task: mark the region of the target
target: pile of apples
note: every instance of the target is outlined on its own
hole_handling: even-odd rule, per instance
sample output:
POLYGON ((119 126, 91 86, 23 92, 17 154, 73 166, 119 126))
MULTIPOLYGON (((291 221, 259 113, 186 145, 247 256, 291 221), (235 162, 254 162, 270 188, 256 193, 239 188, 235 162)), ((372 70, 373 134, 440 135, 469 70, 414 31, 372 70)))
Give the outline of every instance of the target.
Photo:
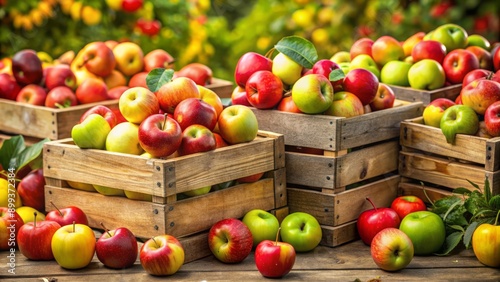
MULTIPOLYGON (((0 60, 0 98, 12 100, 23 103, 54 108, 63 108, 81 104, 85 104, 118 99, 125 90, 137 86, 147 87, 145 77, 154 68, 174 69, 174 59, 166 50, 158 49, 145 53, 139 45, 133 42, 118 42, 113 40, 90 42, 77 52, 68 51, 53 61, 49 54, 28 49, 20 50, 11 57, 5 57, 0 60)), ((211 83, 212 71, 208 66, 198 63, 193 63, 184 66, 175 73, 176 76, 190 77, 199 85, 205 86, 211 83)))
MULTIPOLYGON (((252 141, 256 138, 258 131, 257 119, 252 110, 245 106, 237 105, 224 108, 221 100, 215 92, 203 86, 197 84, 191 79, 187 77, 175 77, 158 87, 155 92, 141 86, 129 88, 122 94, 118 101, 119 111, 125 121, 118 122, 115 112, 103 105, 93 107, 83 114, 79 123, 72 128, 71 135, 75 144, 82 149, 96 149, 135 155, 141 155, 147 158, 170 158, 215 150, 217 148, 229 145, 252 141)), ((103 194, 125 196, 132 199, 145 200, 151 200, 151 195, 94 185, 94 189, 103 194)), ((189 196, 209 193, 211 186, 197 188, 194 193, 186 192, 189 196)), ((173 75, 171 70, 160 70, 159 78, 167 73, 173 75)), ((260 173, 258 179, 264 174, 260 173)))
POLYGON ((387 35, 374 39, 364 37, 357 40, 351 47, 349 51, 340 51, 334 54, 331 59, 340 65, 342 69, 346 72, 355 68, 363 68, 369 70, 379 78, 381 82, 391 85, 407 87, 422 90, 434 90, 447 86, 461 84, 466 74, 472 70, 480 68, 495 71, 500 70, 500 43, 491 43, 481 35, 475 34, 470 35, 459 25, 449 23, 440 26, 429 32, 418 32, 401 42, 393 37, 387 35))
MULTIPOLYGON (((310 69, 297 59, 281 52, 272 58, 270 51, 266 56, 253 52, 247 52, 240 57, 235 68, 234 78, 237 85, 232 92, 231 99, 232 104, 246 105, 261 109, 272 109, 294 113, 317 114, 345 117, 351 117, 361 115, 368 112, 381 110, 393 107, 395 99, 394 91, 387 85, 383 83, 379 83, 379 79, 369 71, 362 68, 355 69, 345 74, 338 64, 331 60, 325 59, 315 60, 310 69)), ((297 45, 308 43, 306 39, 301 38, 297 45)))

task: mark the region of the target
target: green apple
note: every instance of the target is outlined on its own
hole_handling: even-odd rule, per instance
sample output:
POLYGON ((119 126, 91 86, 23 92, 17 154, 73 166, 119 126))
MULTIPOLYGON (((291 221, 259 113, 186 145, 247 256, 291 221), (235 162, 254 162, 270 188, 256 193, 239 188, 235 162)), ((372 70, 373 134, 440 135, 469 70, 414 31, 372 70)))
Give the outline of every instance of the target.
POLYGON ((399 86, 410 86, 408 78, 408 74, 409 70, 412 65, 411 63, 404 61, 394 60, 386 63, 382 68, 380 74, 380 78, 382 83, 399 86))
POLYGON ((345 62, 349 62, 351 61, 350 52, 348 51, 339 51, 335 53, 334 53, 330 59, 332 61, 338 64, 341 63, 345 62))
POLYGON ((280 225, 278 220, 275 215, 267 211, 260 209, 253 209, 246 213, 242 220, 245 225, 249 228, 252 234, 253 238, 253 246, 255 247, 261 242, 265 240, 270 240, 275 241, 280 225))
POLYGON ((129 199, 136 200, 152 202, 152 195, 150 194, 143 193, 139 192, 124 190, 123 189, 124 193, 125 197, 126 197, 129 199))
POLYGON ((273 60, 272 69, 272 73, 279 77, 284 84, 291 86, 302 76, 303 67, 292 59, 286 55, 282 53, 278 53, 273 60))
POLYGON ((474 135, 479 129, 479 119, 477 114, 474 109, 468 106, 464 105, 453 105, 445 110, 441 119, 440 123, 440 127, 442 132, 446 138, 447 142, 454 145, 456 134, 461 134, 474 135))
POLYGON ((489 51, 491 50, 491 44, 488 39, 487 40, 484 36, 477 34, 472 34, 467 37, 467 47, 470 46, 477 46, 489 51))
POLYGON ((295 103, 298 109, 304 113, 311 114, 320 114, 330 107, 333 102, 333 98, 334 94, 333 87, 328 78, 320 74, 309 74, 300 78, 293 86, 291 92, 293 102, 295 103))
POLYGON ((465 29, 457 24, 450 23, 444 24, 436 28, 429 37, 429 39, 438 41, 445 45, 447 52, 451 52, 452 50, 465 48, 467 45, 467 39, 468 35, 465 29))
POLYGON ((281 223, 281 235, 282 241, 291 244, 297 252, 307 252, 313 250, 320 242, 322 238, 322 230, 320 225, 316 218, 310 214, 303 212, 295 212, 286 216, 281 223))
POLYGON ((111 130, 111 128, 109 124, 104 117, 98 114, 91 114, 80 123, 73 126, 71 133, 74 142, 79 148, 86 149, 105 149, 106 139, 111 130))
POLYGON ((207 186, 193 190, 187 191, 182 193, 185 195, 189 197, 200 196, 200 195, 204 195, 210 192, 212 188, 211 185, 207 186))
POLYGON ((124 153, 129 154, 137 155, 141 155, 144 151, 140 145, 138 135, 139 125, 129 122, 123 122, 116 125, 109 133, 106 139, 106 145, 105 147, 107 151, 124 153))
POLYGON ((380 80, 380 72, 379 68, 374 60, 370 55, 366 54, 360 54, 353 58, 350 63, 349 67, 349 71, 358 68, 362 68, 370 71, 371 72, 380 80))
POLYGON ((432 90, 440 88, 444 86, 446 78, 444 70, 442 66, 437 61, 430 59, 423 59, 413 64, 410 68, 408 72, 408 80, 411 88, 425 90, 432 90))
POLYGON ((92 184, 93 188, 99 193, 103 195, 110 196, 125 196, 124 191, 125 190, 109 187, 100 185, 92 184))
POLYGON ((412 241, 415 255, 429 255, 438 252, 445 242, 446 234, 445 226, 443 221, 439 215, 430 211, 416 211, 405 216, 401 222, 399 229, 405 233, 412 241))
POLYGON ((340 62, 342 63, 338 63, 338 64, 340 68, 344 73, 344 75, 346 75, 350 69, 350 62, 340 62))
POLYGON ((227 107, 223 110, 218 118, 218 127, 221 137, 229 144, 235 144, 249 142, 255 139, 258 133, 258 122, 257 118, 253 112, 249 107, 242 105, 232 105, 227 107))

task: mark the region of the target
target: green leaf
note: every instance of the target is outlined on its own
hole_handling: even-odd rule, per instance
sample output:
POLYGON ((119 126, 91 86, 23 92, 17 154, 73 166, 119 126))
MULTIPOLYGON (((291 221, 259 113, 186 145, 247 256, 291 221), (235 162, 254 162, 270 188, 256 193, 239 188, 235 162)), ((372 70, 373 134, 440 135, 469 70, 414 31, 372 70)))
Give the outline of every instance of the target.
POLYGON ((17 158, 20 152, 24 150, 26 146, 25 145, 24 139, 22 135, 17 135, 19 136, 14 136, 9 139, 4 141, 0 150, 0 163, 4 169, 17 168, 17 158), (11 163, 12 160, 15 163, 11 163))
POLYGON ((500 195, 495 195, 490 199, 488 203, 491 209, 496 210, 500 210, 500 195))
POLYGON ((156 68, 152 70, 151 70, 146 77, 146 83, 150 91, 155 92, 159 90, 163 85, 171 81, 172 81, 173 76, 174 74, 174 70, 170 69, 160 68, 156 68))
POLYGON ((460 187, 453 190, 454 195, 455 194, 468 195, 472 192, 468 189, 463 187, 460 187))
POLYGON ((43 148, 43 144, 49 141, 51 141, 47 138, 25 148, 19 155, 17 159, 18 170, 22 169, 24 166, 28 165, 34 161, 38 159, 39 159, 38 163, 33 165, 37 166, 36 167, 32 167, 32 169, 41 167, 41 161, 39 158, 41 155, 43 148))
POLYGON ((464 234, 463 232, 454 232, 447 236, 441 253, 437 253, 436 255, 440 256, 444 256, 449 254, 452 250, 456 248, 462 239, 464 234))
POLYGON ((342 69, 335 69, 331 71, 329 75, 329 80, 332 81, 336 81, 343 80, 345 77, 345 75, 342 69))
POLYGON ((318 59, 318 55, 317 51, 315 47, 311 42, 304 38, 299 36, 289 36, 283 38, 275 44, 275 49, 289 57, 296 62, 306 68, 312 68, 314 64, 318 59))
POLYGON ((491 191, 488 178, 486 176, 484 186, 484 195, 486 202, 490 202, 489 201, 491 197, 491 191))
POLYGON ((464 234, 463 242, 465 247, 468 248, 469 248, 471 243, 472 237, 473 234, 478 225, 479 225, 478 222, 472 222, 467 228, 464 234))

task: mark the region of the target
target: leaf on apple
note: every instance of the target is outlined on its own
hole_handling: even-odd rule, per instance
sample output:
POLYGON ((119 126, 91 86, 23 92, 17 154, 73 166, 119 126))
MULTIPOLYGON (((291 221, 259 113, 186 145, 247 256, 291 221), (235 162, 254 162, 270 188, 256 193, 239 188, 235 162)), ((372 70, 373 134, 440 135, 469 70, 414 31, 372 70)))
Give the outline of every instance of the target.
POLYGON ((17 135, 19 136, 14 136, 9 139, 4 141, 0 150, 0 165, 5 169, 14 168, 18 171, 27 165, 30 165, 32 169, 41 168, 42 166, 42 160, 38 157, 41 155, 44 143, 51 141, 47 138, 46 138, 30 146, 26 146, 24 139, 22 135, 17 135))
POLYGON ((306 68, 312 68, 314 64, 318 59, 317 51, 315 47, 311 42, 304 38, 299 36, 289 36, 281 39, 274 47, 278 51, 286 55, 299 64, 306 68))
POLYGON ((173 76, 174 74, 174 70, 172 69, 159 68, 155 68, 148 73, 146 77, 146 84, 151 92, 156 92, 165 84, 171 81, 172 81, 173 76))
POLYGON ((329 75, 329 80, 332 81, 336 81, 343 80, 345 78, 345 74, 343 70, 340 68, 339 68, 331 71, 329 75))

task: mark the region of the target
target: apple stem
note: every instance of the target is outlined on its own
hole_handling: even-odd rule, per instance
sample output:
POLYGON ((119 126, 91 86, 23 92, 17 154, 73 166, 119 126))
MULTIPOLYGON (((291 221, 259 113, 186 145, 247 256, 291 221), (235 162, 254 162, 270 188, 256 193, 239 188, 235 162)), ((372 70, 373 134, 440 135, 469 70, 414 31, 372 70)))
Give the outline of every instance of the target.
POLYGON ((55 209, 59 212, 60 216, 63 216, 62 212, 61 212, 55 204, 51 201, 50 200, 51 205, 53 205, 55 209))
POLYGON ((156 241, 154 237, 150 238, 152 239, 156 246, 157 247, 159 247, 157 242, 156 241))
POLYGON ((270 58, 271 58, 275 50, 275 48, 271 48, 265 55, 265 57, 270 58))
POLYGON ((278 242, 279 236, 279 232, 280 234, 281 227, 279 227, 277 231, 276 237, 275 240, 275 245, 276 247, 278 242))
POLYGON ((286 91, 283 95, 283 97, 287 97, 291 96, 291 91, 286 91))
POLYGON ((422 189, 423 187, 423 192, 430 204, 431 202, 432 206, 434 206, 434 202, 432 201, 428 195, 424 185, 421 181, 422 189))
POLYGON ((370 204, 374 207, 373 208, 375 209, 376 212, 377 208, 373 202, 369 197, 364 198, 371 203, 370 204))
POLYGON ((36 227, 36 221, 37 213, 35 210, 34 215, 34 222, 33 223, 35 229, 36 227))
POLYGON ((164 130, 166 125, 167 117, 167 113, 165 113, 164 116, 164 120, 162 126, 162 130, 164 130))
POLYGON ((73 222, 73 233, 77 232, 76 231, 76 224, 74 220, 73 222))
POLYGON ((109 228, 108 230, 102 222, 100 222, 100 224, 108 235, 111 237, 112 237, 112 236, 109 231, 109 228))

